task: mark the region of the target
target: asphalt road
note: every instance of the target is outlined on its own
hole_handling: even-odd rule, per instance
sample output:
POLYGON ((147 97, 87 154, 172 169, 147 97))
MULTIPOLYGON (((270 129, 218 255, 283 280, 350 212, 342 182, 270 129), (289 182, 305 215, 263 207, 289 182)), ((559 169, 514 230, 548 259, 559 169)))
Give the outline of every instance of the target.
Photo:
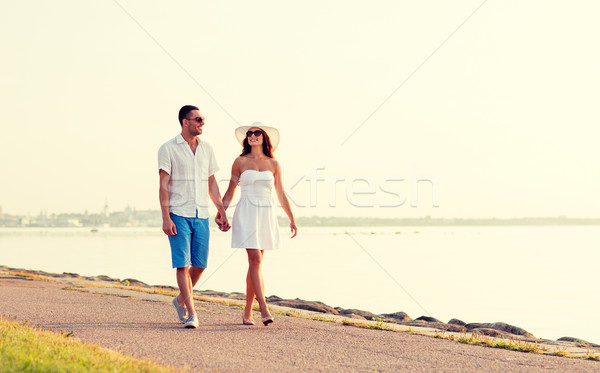
MULTIPOLYGON (((91 343, 173 367, 192 371, 247 372, 338 372, 342 371, 363 372, 385 372, 398 371, 423 372, 600 372, 600 362, 527 353, 469 345, 409 333, 373 330, 275 314, 275 323, 267 327, 261 325, 245 326, 241 324, 242 308, 209 302, 197 302, 200 324, 199 329, 184 329, 177 320, 174 309, 166 296, 149 296, 144 299, 68 289, 65 283, 30 280, 3 274, 0 278, 0 315, 31 323, 58 332, 63 329, 84 342, 91 343)), ((257 312, 254 319, 260 319, 257 312)))

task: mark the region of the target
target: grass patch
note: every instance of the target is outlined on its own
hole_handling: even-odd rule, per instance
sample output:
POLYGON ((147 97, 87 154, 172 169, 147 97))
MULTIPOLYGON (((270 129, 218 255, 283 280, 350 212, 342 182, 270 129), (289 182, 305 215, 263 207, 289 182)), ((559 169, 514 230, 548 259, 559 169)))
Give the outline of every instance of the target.
POLYGON ((49 278, 34 274, 25 272, 10 272, 9 270, 9 274, 12 275, 16 276, 21 277, 28 280, 35 281, 55 282, 54 280, 50 279, 49 278))
POLYGON ((568 353, 566 347, 561 349, 562 348, 557 347, 553 353, 552 351, 552 355, 556 356, 567 357, 576 357, 573 355, 568 353))
POLYGON ((26 323, 20 323, 0 318, 0 372, 87 372, 92 371, 107 372, 177 372, 177 371, 154 363, 131 357, 94 345, 90 345, 71 338, 73 332, 59 334, 35 329, 31 327, 26 323))
POLYGON ((392 329, 386 326, 384 326, 384 319, 380 318, 377 318, 375 324, 369 324, 366 326, 370 329, 378 330, 382 330, 391 331, 392 329))
POLYGON ((538 347, 537 341, 534 343, 529 343, 517 340, 507 340, 503 339, 500 341, 496 341, 496 339, 482 334, 473 333, 470 337, 463 336, 456 339, 457 342, 495 348, 501 348, 516 351, 530 353, 541 353, 542 350, 538 347))

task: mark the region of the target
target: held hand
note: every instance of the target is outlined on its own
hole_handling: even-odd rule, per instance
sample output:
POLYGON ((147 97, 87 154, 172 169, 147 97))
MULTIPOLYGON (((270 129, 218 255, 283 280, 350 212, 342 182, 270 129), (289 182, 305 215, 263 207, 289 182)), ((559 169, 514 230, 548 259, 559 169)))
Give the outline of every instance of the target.
POLYGON ((291 222, 290 225, 291 230, 292 234, 291 238, 292 238, 296 237, 298 230, 297 226, 296 226, 295 222, 291 222))
POLYGON ((220 230, 224 232, 227 232, 231 227, 228 222, 228 220, 226 216, 222 215, 219 213, 217 213, 217 218, 216 216, 215 220, 218 225, 220 230))
POLYGON ((215 222, 218 226, 220 230, 222 230, 221 227, 221 217, 220 212, 217 212, 216 216, 215 217, 215 222))
POLYGON ((177 234, 176 227, 172 220, 169 218, 165 220, 163 220, 163 224, 162 229, 164 233, 170 236, 175 235, 177 234))

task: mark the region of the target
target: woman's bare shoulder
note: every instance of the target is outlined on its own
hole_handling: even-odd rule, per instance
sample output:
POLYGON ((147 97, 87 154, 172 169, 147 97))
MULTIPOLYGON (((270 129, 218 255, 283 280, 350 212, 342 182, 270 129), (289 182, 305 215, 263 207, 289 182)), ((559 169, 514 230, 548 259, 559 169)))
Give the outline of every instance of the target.
POLYGON ((239 164, 241 164, 245 162, 247 158, 244 156, 240 155, 239 157, 238 155, 234 161, 234 165, 239 164))
POLYGON ((272 158, 268 160, 270 161, 269 162, 270 166, 273 171, 278 171, 276 170, 280 169, 280 164, 277 159, 272 158))
POLYGON ((234 161, 232 165, 232 173, 239 173, 242 168, 244 168, 244 163, 245 165, 246 159, 242 156, 238 156, 234 161))

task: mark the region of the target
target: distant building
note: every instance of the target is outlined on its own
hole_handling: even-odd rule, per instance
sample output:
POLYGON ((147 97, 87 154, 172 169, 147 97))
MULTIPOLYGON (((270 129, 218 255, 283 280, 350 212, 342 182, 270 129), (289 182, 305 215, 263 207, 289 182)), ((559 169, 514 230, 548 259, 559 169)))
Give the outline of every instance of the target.
POLYGON ((103 215, 106 219, 109 215, 109 208, 107 200, 105 200, 105 203, 103 211, 103 215))

